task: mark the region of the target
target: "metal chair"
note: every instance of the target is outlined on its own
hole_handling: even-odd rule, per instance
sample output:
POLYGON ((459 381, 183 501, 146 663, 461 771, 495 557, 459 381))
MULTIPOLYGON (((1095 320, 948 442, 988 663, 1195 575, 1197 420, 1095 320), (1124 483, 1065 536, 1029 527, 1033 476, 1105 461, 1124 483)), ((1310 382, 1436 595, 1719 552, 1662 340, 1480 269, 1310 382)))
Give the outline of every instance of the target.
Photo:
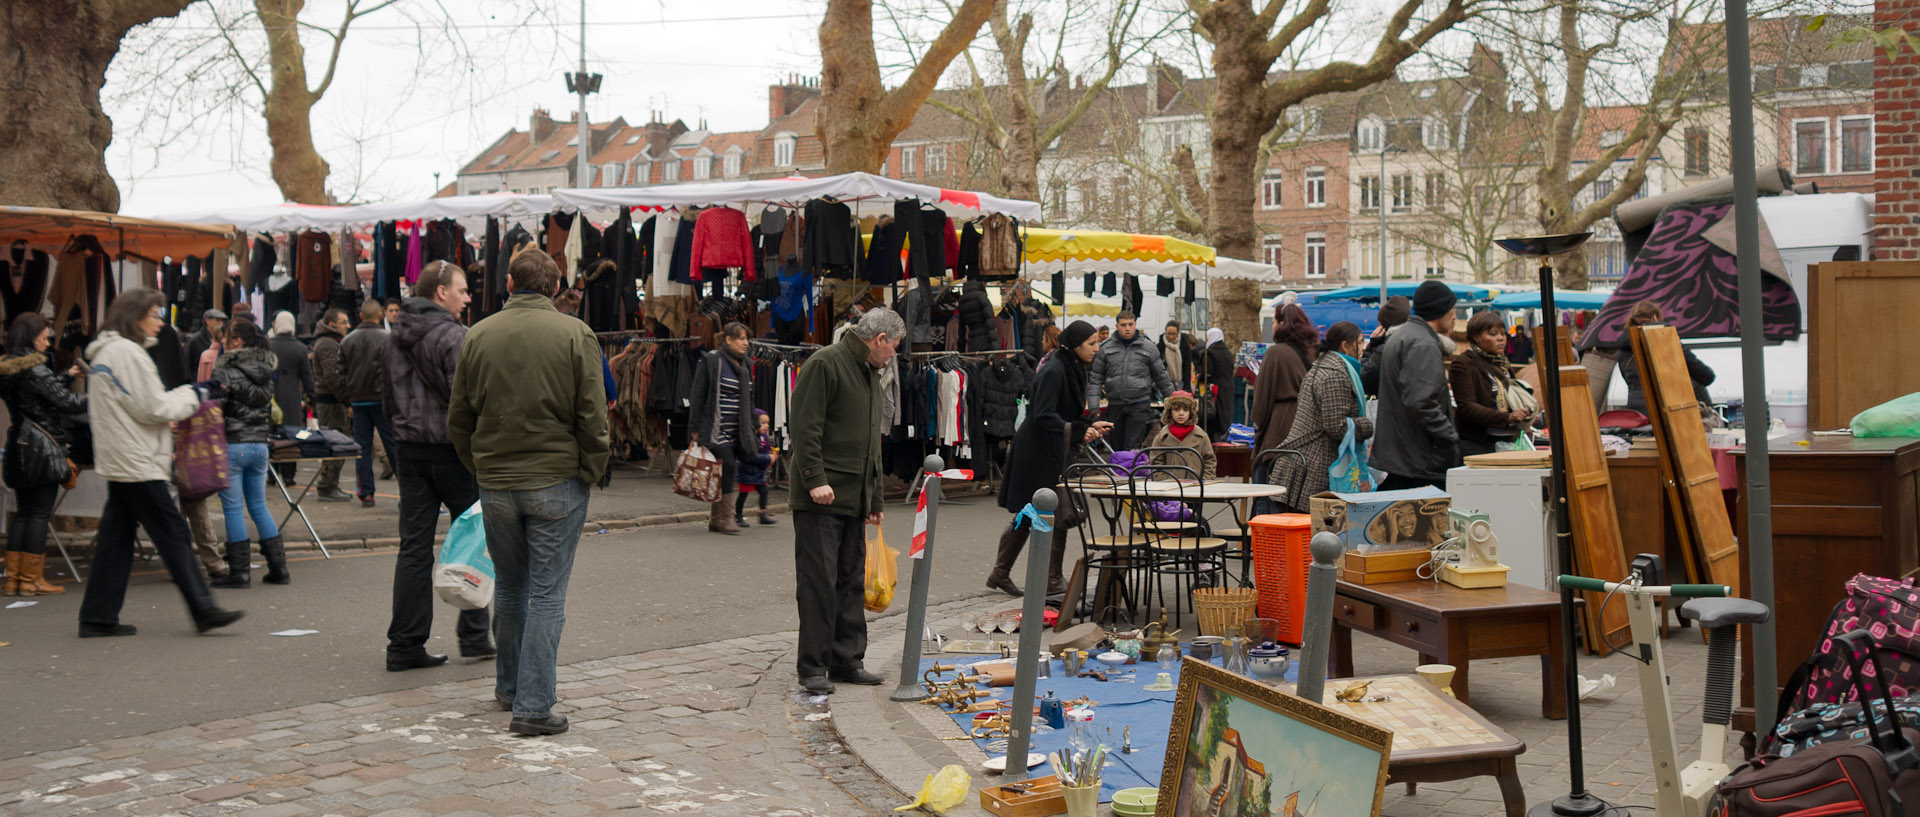
POLYGON ((1136 576, 1146 564, 1146 532, 1131 525, 1131 487, 1123 495, 1088 497, 1085 488, 1106 488, 1130 484, 1131 478, 1116 477, 1111 466, 1097 463, 1075 463, 1066 469, 1062 482, 1065 489, 1063 501, 1068 502, 1084 521, 1078 527, 1087 572, 1095 578, 1093 596, 1087 600, 1088 619, 1105 624, 1111 624, 1110 612, 1122 612, 1130 623, 1135 617, 1139 594, 1136 576))
POLYGON ((1178 465, 1145 466, 1145 479, 1131 482, 1135 506, 1151 518, 1155 504, 1172 502, 1188 511, 1193 518, 1183 529, 1168 529, 1175 526, 1149 527, 1146 548, 1151 560, 1147 571, 1148 591, 1158 602, 1162 612, 1172 609, 1176 626, 1182 622, 1182 600, 1187 599, 1201 576, 1223 575, 1226 570, 1224 557, 1228 540, 1203 534, 1200 522, 1205 500, 1205 485, 1193 469, 1178 465), (1171 608, 1166 604, 1164 579, 1172 578, 1175 598, 1171 608), (1159 496, 1148 492, 1148 482, 1172 486, 1159 496))

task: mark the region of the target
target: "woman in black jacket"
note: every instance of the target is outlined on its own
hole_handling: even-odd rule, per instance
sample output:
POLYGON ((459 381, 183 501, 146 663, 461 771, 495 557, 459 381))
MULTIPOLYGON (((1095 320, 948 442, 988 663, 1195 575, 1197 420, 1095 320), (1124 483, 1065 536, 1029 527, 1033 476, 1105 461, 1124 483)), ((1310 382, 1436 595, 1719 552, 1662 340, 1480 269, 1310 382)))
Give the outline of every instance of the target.
POLYGON ((210 581, 213 587, 249 588, 251 556, 245 518, 251 516, 260 541, 260 550, 269 568, 263 581, 274 584, 290 583, 282 539, 266 506, 265 495, 272 422, 273 382, 277 361, 273 354, 261 346, 261 332, 250 319, 238 317, 229 326, 225 350, 215 363, 212 377, 224 387, 221 402, 228 444, 229 484, 220 494, 225 525, 228 574, 210 581))
POLYGON ((710 508, 709 531, 733 535, 741 531, 734 518, 735 471, 738 461, 752 459, 758 454, 757 425, 752 418, 752 367, 745 356, 750 344, 746 325, 734 322, 725 325, 719 333, 717 350, 706 355, 695 369, 689 401, 690 441, 707 447, 721 463, 720 497, 710 508))
POLYGON ((1204 425, 1210 437, 1217 441, 1224 441, 1234 414, 1234 386, 1235 356, 1226 344, 1223 330, 1216 327, 1208 329, 1206 346, 1196 367, 1200 393, 1211 398, 1203 403, 1204 425))
MULTIPOLYGON (((59 595, 66 589, 46 582, 43 577, 46 540, 50 516, 60 485, 56 483, 28 484, 22 465, 31 458, 67 457, 65 447, 69 444, 68 417, 86 412, 86 395, 73 393, 46 364, 50 333, 46 320, 37 313, 23 312, 14 319, 7 338, 8 355, 0 361, 0 390, 12 418, 7 438, 3 471, 6 484, 16 492, 15 516, 7 537, 4 596, 59 595), (34 451, 21 444, 20 430, 28 421, 36 424, 61 445, 58 451, 34 451)), ((67 374, 69 378, 85 373, 78 363, 67 374)))
MULTIPOLYGON (((998 504, 1014 514, 1025 508, 1037 489, 1057 487, 1069 461, 1071 446, 1101 438, 1112 428, 1111 422, 1087 422, 1085 402, 1087 367, 1098 349, 1092 325, 1076 320, 1060 335, 1060 346, 1035 377, 1027 417, 1016 432, 1007 463, 998 504)), ((1016 597, 1023 593, 1009 576, 1028 536, 1017 517, 1001 535, 995 564, 985 584, 1016 597)), ((1065 592, 1061 569, 1065 549, 1067 528, 1057 524, 1053 531, 1047 589, 1049 595, 1065 592)))

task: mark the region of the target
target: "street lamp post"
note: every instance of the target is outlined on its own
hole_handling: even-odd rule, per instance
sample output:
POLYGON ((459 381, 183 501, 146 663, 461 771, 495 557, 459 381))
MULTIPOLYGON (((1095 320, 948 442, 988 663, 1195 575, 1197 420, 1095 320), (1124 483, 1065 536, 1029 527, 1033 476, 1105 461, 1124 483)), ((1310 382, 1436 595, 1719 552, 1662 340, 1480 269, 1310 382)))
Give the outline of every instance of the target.
POLYGON ((1386 158, 1388 151, 1384 127, 1381 134, 1380 169, 1376 190, 1377 201, 1379 212, 1379 250, 1380 303, 1383 308, 1388 298, 1387 248, 1388 239, 1387 230, 1387 175, 1386 158))

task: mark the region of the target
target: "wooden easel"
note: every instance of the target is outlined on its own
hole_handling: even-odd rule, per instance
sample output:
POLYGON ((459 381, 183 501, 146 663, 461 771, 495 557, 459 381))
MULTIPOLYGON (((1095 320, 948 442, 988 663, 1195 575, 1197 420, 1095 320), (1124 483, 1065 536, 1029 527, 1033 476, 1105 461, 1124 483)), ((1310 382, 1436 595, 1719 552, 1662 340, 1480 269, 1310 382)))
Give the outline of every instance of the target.
POLYGON ((1639 364, 1640 376, 1659 452, 1660 469, 1668 503, 1681 523, 1675 526, 1680 538, 1689 581, 1739 587, 1739 546, 1721 494, 1721 488, 1677 330, 1666 326, 1647 326, 1630 329, 1629 339, 1639 364))
MULTIPOLYGON (((1625 579, 1628 569, 1612 493, 1609 470, 1588 383, 1588 372, 1580 365, 1560 367, 1560 399, 1561 424, 1566 440, 1554 439, 1551 444, 1564 447, 1565 475, 1573 537, 1574 572, 1582 576, 1618 582, 1625 579)), ((1605 654, 1608 644, 1625 644, 1629 623, 1625 603, 1603 605, 1604 593, 1588 592, 1582 612, 1586 642, 1591 653, 1605 654)))

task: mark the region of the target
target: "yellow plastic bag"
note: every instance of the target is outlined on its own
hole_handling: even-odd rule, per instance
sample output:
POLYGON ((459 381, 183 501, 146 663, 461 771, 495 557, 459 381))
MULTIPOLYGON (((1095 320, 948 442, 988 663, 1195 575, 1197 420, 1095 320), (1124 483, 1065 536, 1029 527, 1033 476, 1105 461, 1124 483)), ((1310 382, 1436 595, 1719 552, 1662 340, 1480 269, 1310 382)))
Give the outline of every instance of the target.
POLYGON ((877 613, 886 611, 890 605, 897 580, 897 559, 899 552, 885 544, 883 532, 879 526, 872 526, 872 535, 867 538, 864 603, 866 609, 877 613))
POLYGON ((922 808, 937 814, 943 813, 965 802, 970 789, 970 777, 961 765, 947 765, 935 774, 928 776, 922 788, 913 801, 893 811, 899 812, 922 808))

